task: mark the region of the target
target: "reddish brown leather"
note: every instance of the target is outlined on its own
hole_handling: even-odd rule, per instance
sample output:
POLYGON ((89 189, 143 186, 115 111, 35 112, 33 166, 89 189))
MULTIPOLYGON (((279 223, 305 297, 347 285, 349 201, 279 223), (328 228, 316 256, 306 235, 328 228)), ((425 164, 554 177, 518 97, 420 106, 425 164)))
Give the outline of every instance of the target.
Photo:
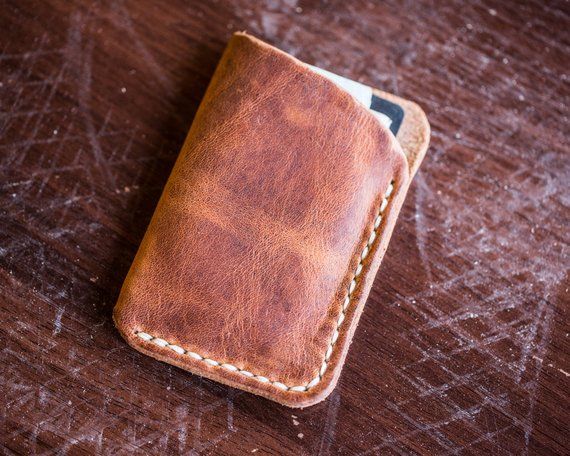
POLYGON ((242 32, 231 39, 212 80, 123 287, 113 316, 120 332, 131 345, 146 354, 223 383, 296 407, 311 405, 325 398, 335 385, 350 342, 408 186, 409 169, 397 140, 364 108, 343 91, 290 56, 242 32), (395 185, 376 237, 365 260, 335 345, 330 342, 345 298, 389 182, 395 185), (215 365, 136 336, 141 331, 221 364, 235 365, 238 371, 215 365), (305 386, 318 376, 329 345, 333 347, 326 371, 318 383, 304 391, 290 390, 291 386, 305 386), (242 370, 269 379, 269 383, 244 375, 242 370))

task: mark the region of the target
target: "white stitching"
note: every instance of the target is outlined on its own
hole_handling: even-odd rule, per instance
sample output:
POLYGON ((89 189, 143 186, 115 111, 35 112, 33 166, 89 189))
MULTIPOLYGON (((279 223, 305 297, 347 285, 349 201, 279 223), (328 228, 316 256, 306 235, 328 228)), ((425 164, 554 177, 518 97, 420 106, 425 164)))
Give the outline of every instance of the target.
POLYGON ((378 235, 377 231, 380 226, 382 220, 382 216, 389 203, 389 199, 394 189, 394 181, 391 181, 385 193, 381 203, 380 208, 374 220, 373 229, 367 242, 360 255, 360 260, 355 271, 354 276, 349 285, 347 295, 343 301, 340 314, 337 320, 335 328, 324 356, 323 362, 320 368, 318 376, 305 385, 293 386, 288 386, 278 381, 271 381, 266 376, 257 375, 228 363, 221 363, 215 360, 202 356, 197 353, 186 350, 176 344, 171 344, 165 340, 151 335, 142 331, 135 331, 135 334, 144 341, 151 342, 163 348, 167 347, 179 354, 185 354, 197 360, 202 361, 211 366, 225 369, 259 381, 263 383, 269 383, 279 389, 286 391, 301 392, 305 392, 317 385, 322 379, 328 367, 328 363, 332 354, 335 345, 339 336, 340 328, 345 319, 348 308, 351 301, 352 295, 358 285, 357 280, 363 268, 363 263, 378 235))

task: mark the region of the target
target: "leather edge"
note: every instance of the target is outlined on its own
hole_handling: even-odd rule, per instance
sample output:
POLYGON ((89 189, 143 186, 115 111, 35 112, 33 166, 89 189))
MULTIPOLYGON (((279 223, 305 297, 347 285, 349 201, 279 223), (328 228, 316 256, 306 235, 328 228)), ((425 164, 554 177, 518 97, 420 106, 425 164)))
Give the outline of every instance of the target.
POLYGON ((378 89, 372 88, 374 94, 400 105, 404 111, 404 119, 396 138, 400 143, 407 159, 411 177, 414 177, 422 162, 428 149, 430 140, 431 128, 426 115, 422 108, 416 103, 406 99, 378 89))

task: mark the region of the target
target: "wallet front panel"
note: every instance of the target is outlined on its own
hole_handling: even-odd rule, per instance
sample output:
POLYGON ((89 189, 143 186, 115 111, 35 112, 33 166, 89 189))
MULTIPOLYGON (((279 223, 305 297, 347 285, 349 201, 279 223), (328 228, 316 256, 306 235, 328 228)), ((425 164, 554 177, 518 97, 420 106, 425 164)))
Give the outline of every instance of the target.
POLYGON ((186 370, 269 398, 289 406, 306 406, 322 400, 334 387, 364 303, 385 250, 410 179, 405 156, 394 136, 351 96, 292 57, 248 35, 236 34, 230 41, 211 82, 128 275, 113 315, 122 336, 138 350, 186 370))

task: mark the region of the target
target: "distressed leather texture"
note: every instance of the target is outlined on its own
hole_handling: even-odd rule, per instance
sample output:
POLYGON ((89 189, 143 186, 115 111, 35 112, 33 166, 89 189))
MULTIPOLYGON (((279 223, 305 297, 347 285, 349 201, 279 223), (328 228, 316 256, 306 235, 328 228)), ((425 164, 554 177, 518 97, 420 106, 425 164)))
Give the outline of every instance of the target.
POLYGON ((146 354, 189 371, 293 407, 309 406, 325 398, 336 385, 349 345, 411 179, 408 163, 400 146, 391 133, 348 94, 294 58, 243 32, 232 36, 207 91, 125 282, 113 315, 117 327, 129 344, 146 354), (391 181, 394 186, 367 256, 361 261, 362 250, 368 245, 376 217, 391 181), (346 312, 342 308, 353 279, 355 284, 346 312), (338 334, 333 344, 332 337, 338 327, 338 334), (360 274, 354 278, 360 263, 360 274))

